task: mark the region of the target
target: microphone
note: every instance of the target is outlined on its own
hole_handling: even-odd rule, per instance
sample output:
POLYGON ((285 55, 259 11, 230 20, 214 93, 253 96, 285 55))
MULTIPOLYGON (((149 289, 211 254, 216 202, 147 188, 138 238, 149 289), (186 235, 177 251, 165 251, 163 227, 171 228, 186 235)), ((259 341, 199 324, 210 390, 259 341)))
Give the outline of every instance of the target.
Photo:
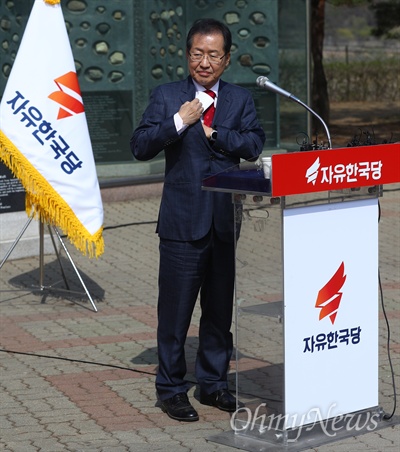
POLYGON ((257 84, 261 87, 280 95, 290 98, 294 98, 294 96, 290 93, 284 90, 269 80, 268 77, 262 76, 261 76, 257 78, 257 84))
POLYGON ((308 110, 312 114, 319 119, 324 127, 327 136, 329 147, 329 149, 332 149, 332 146, 330 134, 328 128, 326 124, 321 117, 308 106, 299 99, 292 94, 286 91, 278 86, 272 82, 265 76, 259 76, 256 81, 258 86, 265 89, 288 98, 296 102, 308 110))

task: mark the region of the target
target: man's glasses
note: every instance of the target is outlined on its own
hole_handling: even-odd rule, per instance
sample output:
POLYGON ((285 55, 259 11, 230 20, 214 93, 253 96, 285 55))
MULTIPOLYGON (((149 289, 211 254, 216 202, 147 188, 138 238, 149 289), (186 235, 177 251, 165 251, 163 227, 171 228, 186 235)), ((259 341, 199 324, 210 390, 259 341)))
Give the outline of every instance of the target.
POLYGON ((211 64, 219 65, 221 64, 223 59, 226 55, 225 53, 222 57, 211 55, 199 53, 193 53, 195 54, 188 53, 189 57, 192 62, 200 62, 206 57, 211 64))

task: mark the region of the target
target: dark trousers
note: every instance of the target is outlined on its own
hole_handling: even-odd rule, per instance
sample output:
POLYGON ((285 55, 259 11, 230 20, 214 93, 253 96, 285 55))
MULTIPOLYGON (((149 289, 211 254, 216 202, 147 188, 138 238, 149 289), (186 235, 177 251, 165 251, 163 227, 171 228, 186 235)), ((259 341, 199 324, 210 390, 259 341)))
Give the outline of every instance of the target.
POLYGON ((156 387, 159 398, 164 400, 178 393, 187 391, 189 387, 185 380, 186 364, 184 346, 193 311, 199 292, 200 296, 201 316, 199 328, 199 343, 195 369, 196 377, 202 391, 208 394, 220 389, 227 388, 227 373, 233 346, 232 335, 230 331, 232 320, 234 281, 234 244, 221 241, 213 230, 201 240, 190 242, 183 242, 160 239, 160 253, 158 316, 158 328, 157 333, 159 366, 156 381, 156 387))

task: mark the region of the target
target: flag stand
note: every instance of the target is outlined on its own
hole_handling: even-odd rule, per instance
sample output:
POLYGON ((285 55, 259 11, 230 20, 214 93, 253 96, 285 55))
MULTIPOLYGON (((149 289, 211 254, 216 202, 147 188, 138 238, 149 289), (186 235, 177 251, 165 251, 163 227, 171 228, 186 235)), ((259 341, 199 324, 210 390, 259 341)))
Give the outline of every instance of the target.
MULTIPOLYGON (((81 292, 77 292, 70 290, 69 286, 60 257, 61 257, 56 245, 53 233, 56 235, 82 286, 91 304, 94 311, 97 312, 98 310, 70 254, 63 240, 55 226, 48 225, 48 230, 55 252, 57 259, 59 263, 61 272, 66 288, 66 289, 53 288, 53 287, 44 285, 44 224, 41 220, 39 223, 39 290, 42 292, 46 290, 51 291, 64 292, 69 293, 82 294, 81 292)), ((0 271, 7 260, 32 221, 34 215, 31 215, 3 259, 0 264, 0 271)), ((0 292, 4 292, 8 290, 1 290, 0 292)), ((23 289, 28 291, 30 289, 23 289)))

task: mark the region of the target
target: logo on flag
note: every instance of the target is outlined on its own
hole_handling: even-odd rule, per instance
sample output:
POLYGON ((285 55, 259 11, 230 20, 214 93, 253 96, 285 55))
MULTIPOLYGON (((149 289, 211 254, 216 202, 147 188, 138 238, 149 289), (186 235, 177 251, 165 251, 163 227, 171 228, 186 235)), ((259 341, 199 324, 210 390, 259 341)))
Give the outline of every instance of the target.
POLYGON ((315 307, 321 309, 319 317, 319 321, 326 317, 330 318, 332 324, 334 324, 340 303, 342 298, 342 294, 341 290, 346 280, 346 276, 344 273, 344 262, 342 262, 338 269, 332 277, 320 291, 319 291, 316 302, 315 307))
POLYGON ((48 97, 58 103, 60 107, 58 114, 57 119, 61 119, 76 114, 84 113, 84 108, 77 76, 75 72, 71 71, 64 75, 55 79, 54 81, 60 90, 51 93, 48 97))
POLYGON ((84 108, 72 53, 59 0, 35 0, 0 106, 0 158, 20 180, 26 192, 26 209, 28 215, 33 215, 43 221, 59 227, 82 253, 97 257, 104 252, 103 229, 103 208, 91 143, 84 108))

